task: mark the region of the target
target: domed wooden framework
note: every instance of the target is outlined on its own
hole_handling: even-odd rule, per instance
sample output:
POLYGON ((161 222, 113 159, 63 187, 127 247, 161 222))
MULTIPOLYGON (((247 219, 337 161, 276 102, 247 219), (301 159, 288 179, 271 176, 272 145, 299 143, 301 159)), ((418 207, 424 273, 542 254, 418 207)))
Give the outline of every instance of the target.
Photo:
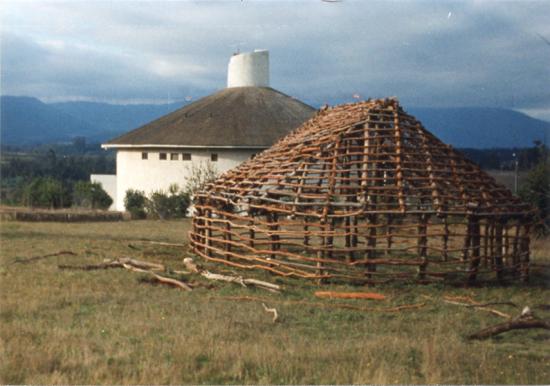
POLYGON ((396 99, 384 99, 326 108, 275 145, 217 179, 207 190, 196 195, 193 225, 190 236, 193 251, 206 259, 241 268, 266 270, 283 276, 371 283, 399 280, 429 281, 462 279, 471 282, 484 278, 528 278, 529 232, 532 210, 461 154, 432 135, 413 117, 404 112, 396 99))

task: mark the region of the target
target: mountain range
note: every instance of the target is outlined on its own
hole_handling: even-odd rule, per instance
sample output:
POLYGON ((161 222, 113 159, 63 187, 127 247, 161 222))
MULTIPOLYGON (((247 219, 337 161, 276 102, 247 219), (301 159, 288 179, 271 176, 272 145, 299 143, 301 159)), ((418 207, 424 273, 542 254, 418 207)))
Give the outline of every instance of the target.
MULTIPOLYGON (((185 105, 185 102, 157 105, 152 104, 124 105, 90 102, 67 102, 46 104, 35 98, 27 97, 0 96, 1 141, 2 145, 34 145, 48 143, 68 142, 77 137, 84 137, 90 142, 103 142, 158 118, 185 105)), ((550 136, 550 122, 535 119, 515 110, 496 108, 474 107, 441 108, 421 107, 406 108, 407 112, 421 121, 425 127, 444 142, 459 148, 497 148, 530 147, 535 139, 547 143, 550 136)))

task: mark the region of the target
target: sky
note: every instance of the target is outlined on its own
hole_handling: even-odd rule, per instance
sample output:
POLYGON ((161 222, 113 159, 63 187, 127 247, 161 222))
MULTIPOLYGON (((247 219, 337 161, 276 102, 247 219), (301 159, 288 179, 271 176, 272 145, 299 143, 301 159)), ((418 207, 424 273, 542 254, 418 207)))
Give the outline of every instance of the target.
POLYGON ((312 104, 349 102, 359 98, 397 96, 404 107, 443 107, 470 106, 512 108, 542 119, 550 120, 550 1, 377 1, 327 0, 293 1, 272 0, 254 1, 41 1, 5 0, 0 3, 1 94, 34 96, 46 102, 83 100, 116 103, 163 103, 187 99, 194 100, 225 87, 228 61, 233 53, 264 49, 270 50, 271 87, 312 104))

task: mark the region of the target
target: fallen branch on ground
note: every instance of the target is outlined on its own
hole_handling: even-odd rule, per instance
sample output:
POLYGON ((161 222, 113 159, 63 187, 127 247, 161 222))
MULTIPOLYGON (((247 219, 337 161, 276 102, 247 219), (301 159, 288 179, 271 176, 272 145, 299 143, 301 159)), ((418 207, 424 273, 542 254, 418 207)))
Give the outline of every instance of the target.
POLYGON ((135 270, 139 270, 139 272, 154 271, 164 271, 165 269, 164 265, 157 263, 153 263, 134 259, 130 258, 119 258, 112 260, 107 260, 102 263, 98 264, 82 265, 58 265, 58 269, 69 269, 92 270, 115 268, 123 268, 135 270))
POLYGON ((159 263, 155 263, 129 258, 119 258, 117 260, 124 264, 127 264, 139 269, 157 271, 162 271, 166 270, 164 265, 159 263))
POLYGON ((481 330, 468 336, 468 339, 472 339, 482 340, 509 331, 516 329, 522 329, 541 328, 550 330, 550 322, 536 317, 528 307, 525 307, 521 314, 517 317, 509 321, 492 326, 481 330))
POLYGON ((508 305, 514 307, 519 308, 518 305, 512 302, 507 301, 501 302, 496 302, 480 303, 468 296, 444 296, 445 301, 446 300, 464 302, 468 303, 467 305, 470 307, 483 307, 495 305, 508 305))
POLYGON ((115 268, 123 268, 134 272, 150 274, 153 280, 158 283, 180 288, 187 291, 191 291, 192 287, 186 283, 175 279, 165 277, 157 274, 152 271, 164 271, 165 269, 164 265, 158 263, 154 263, 128 258, 120 258, 112 260, 107 260, 100 264, 90 265, 82 265, 78 266, 70 265, 59 265, 58 269, 65 269, 92 270, 115 268))
POLYGON ((280 292, 282 288, 278 285, 256 279, 244 278, 240 276, 232 276, 213 273, 195 264, 192 258, 184 258, 183 262, 186 268, 191 272, 199 274, 209 280, 223 281, 233 283, 237 283, 245 287, 252 285, 266 290, 272 292, 280 292))
POLYGON ((510 319, 511 315, 502 312, 495 309, 479 306, 448 300, 443 300, 445 303, 457 305, 465 307, 477 307, 476 309, 492 313, 492 314, 505 318, 510 319))
POLYGON ((152 272, 149 272, 157 283, 163 284, 180 288, 187 291, 191 291, 192 287, 189 285, 181 281, 174 279, 161 276, 152 272))
POLYGON ((117 261, 113 261, 109 262, 105 262, 100 264, 78 265, 58 265, 58 269, 81 270, 96 270, 114 268, 124 268, 123 264, 117 261))
POLYGON ((164 246, 182 247, 186 247, 188 245, 186 244, 178 243, 164 242, 148 240, 139 240, 139 242, 164 246))
POLYGON ((511 315, 492 308, 488 308, 488 306, 495 305, 508 305, 514 307, 518 307, 515 303, 509 302, 496 302, 480 303, 469 297, 458 296, 456 297, 449 296, 445 296, 443 300, 445 303, 457 305, 465 307, 473 308, 488 312, 493 314, 504 318, 511 319, 511 315))
POLYGON ((274 308, 269 308, 264 304, 266 303, 262 303, 262 305, 265 311, 273 314, 273 318, 272 320, 274 324, 278 319, 278 313, 276 309, 274 308))
POLYGON ((353 299, 359 299, 380 300, 385 300, 386 296, 382 294, 375 293, 369 292, 344 292, 322 291, 317 291, 313 294, 317 297, 324 298, 330 298, 353 299))
POLYGON ((76 256, 77 254, 71 251, 62 250, 62 251, 57 252, 55 253, 38 256, 36 256, 24 259, 17 258, 10 263, 10 265, 13 264, 19 263, 24 264, 35 261, 43 259, 50 257, 65 255, 69 255, 76 256))
POLYGON ((391 307, 363 307, 342 303, 324 303, 288 300, 268 299, 264 298, 247 296, 221 296, 219 297, 213 296, 208 299, 220 300, 241 301, 261 302, 264 303, 269 302, 274 303, 296 305, 302 305, 321 308, 343 309, 347 309, 368 312, 399 312, 405 310, 419 309, 425 306, 425 303, 408 304, 391 307))

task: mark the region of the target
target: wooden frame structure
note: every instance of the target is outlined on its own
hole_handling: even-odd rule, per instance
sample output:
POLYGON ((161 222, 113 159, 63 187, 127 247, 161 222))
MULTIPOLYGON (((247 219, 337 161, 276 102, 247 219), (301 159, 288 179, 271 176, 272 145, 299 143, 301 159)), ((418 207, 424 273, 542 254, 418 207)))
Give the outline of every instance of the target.
POLYGON ((227 172, 195 197, 195 213, 190 238, 193 252, 206 259, 239 268, 265 270, 282 276, 373 284, 399 280, 423 282, 463 280, 471 284, 478 280, 514 278, 527 280, 529 272, 529 232, 533 210, 461 154, 432 135, 413 117, 405 113, 396 99, 382 99, 324 108, 313 118, 266 150, 237 168, 227 172))

